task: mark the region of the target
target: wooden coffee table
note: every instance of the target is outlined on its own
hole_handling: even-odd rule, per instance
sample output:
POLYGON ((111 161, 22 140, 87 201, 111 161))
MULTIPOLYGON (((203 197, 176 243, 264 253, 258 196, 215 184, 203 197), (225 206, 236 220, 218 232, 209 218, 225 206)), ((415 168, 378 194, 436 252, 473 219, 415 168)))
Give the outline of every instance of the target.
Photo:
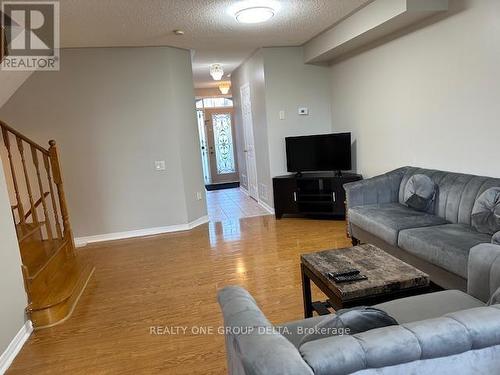
POLYGON ((328 250, 315 253, 301 255, 301 269, 304 305, 304 314, 306 318, 313 317, 313 310, 322 315, 329 313, 328 307, 332 306, 334 310, 364 305, 372 305, 403 297, 426 293, 436 290, 436 286, 431 284, 427 274, 400 260, 371 244, 365 244, 355 247, 333 250, 328 250), (339 272, 354 268, 360 270, 362 274, 367 276, 367 280, 337 284, 326 275, 327 272, 339 272), (326 302, 313 302, 311 295, 311 281, 330 299, 326 302))

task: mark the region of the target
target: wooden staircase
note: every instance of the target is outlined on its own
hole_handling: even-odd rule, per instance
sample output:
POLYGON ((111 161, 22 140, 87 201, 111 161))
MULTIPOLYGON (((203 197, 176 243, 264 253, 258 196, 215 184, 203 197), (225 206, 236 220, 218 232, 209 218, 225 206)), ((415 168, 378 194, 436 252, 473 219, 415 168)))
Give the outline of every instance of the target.
POLYGON ((22 271, 28 299, 26 310, 36 329, 53 326, 62 322, 69 318, 94 271, 94 267, 75 252, 74 244, 65 197, 56 143, 50 140, 47 151, 0 120, 0 126, 5 149, 3 153, 10 192, 13 200, 12 211, 17 233, 22 262, 22 271), (25 146, 32 155, 29 162, 25 155, 25 146), (31 186, 34 180, 35 189, 31 186), (11 147, 14 143, 18 147, 11 147))

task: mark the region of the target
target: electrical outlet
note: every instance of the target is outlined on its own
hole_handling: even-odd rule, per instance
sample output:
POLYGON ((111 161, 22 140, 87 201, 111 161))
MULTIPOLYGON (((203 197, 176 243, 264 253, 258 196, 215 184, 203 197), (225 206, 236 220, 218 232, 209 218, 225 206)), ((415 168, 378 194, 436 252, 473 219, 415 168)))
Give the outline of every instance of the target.
POLYGON ((155 161, 155 170, 158 171, 162 171, 166 170, 166 162, 164 161, 155 161))
POLYGON ((201 192, 196 192, 196 198, 198 201, 202 200, 202 196, 201 192))
POLYGON ((305 107, 302 107, 298 109, 298 114, 301 115, 309 115, 309 109, 305 107))

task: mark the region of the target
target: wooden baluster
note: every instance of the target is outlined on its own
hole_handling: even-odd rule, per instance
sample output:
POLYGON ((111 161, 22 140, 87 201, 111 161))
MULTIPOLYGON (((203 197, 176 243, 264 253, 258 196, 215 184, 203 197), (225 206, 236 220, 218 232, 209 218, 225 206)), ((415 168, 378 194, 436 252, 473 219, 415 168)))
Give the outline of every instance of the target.
POLYGON ((25 224, 25 214, 19 191, 17 179, 11 150, 10 145, 9 133, 6 129, 2 127, 2 133, 5 146, 7 150, 11 173, 17 202, 17 208, 20 220, 20 224, 25 224))
POLYGON ((31 208, 31 214, 33 218, 33 223, 38 223, 38 217, 36 209, 33 198, 31 186, 29 178, 29 176, 24 155, 24 150, 23 141, 20 137, 16 136, 16 140, 17 142, 18 148, 21 158, 26 185, 30 204, 31 208))
POLYGON ((49 156, 45 154, 43 156, 44 164, 47 175, 48 182, 50 191, 52 205, 54 213, 55 220, 55 224, 58 238, 62 239, 63 238, 58 212, 58 208, 56 204, 55 195, 53 187, 53 183, 51 173, 49 160, 49 156))
POLYGON ((49 143, 50 146, 49 151, 49 155, 52 168, 53 176, 57 189, 63 224, 64 235, 64 239, 68 239, 70 244, 72 248, 71 251, 75 248, 73 236, 72 231, 70 224, 68 211, 65 196, 63 183, 60 166, 56 143, 53 139, 49 143))
POLYGON ((41 200, 45 221, 46 230, 48 239, 51 240, 53 239, 52 229, 45 199, 45 192, 44 192, 42 180, 39 166, 39 162, 37 153, 37 149, 31 144, 32 159, 35 166, 37 177, 39 189, 41 196, 41 200))

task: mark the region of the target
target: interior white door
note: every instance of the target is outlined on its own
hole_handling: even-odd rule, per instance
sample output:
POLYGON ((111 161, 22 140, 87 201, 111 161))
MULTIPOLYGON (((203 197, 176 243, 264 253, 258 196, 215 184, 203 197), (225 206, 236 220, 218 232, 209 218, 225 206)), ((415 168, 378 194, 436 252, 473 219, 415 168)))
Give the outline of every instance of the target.
POLYGON ((245 142, 245 147, 244 151, 245 155, 247 169, 248 189, 249 195, 258 201, 258 186, 257 173, 254 136, 253 129, 252 108, 249 84, 245 84, 240 88, 241 98, 242 117, 245 142))

